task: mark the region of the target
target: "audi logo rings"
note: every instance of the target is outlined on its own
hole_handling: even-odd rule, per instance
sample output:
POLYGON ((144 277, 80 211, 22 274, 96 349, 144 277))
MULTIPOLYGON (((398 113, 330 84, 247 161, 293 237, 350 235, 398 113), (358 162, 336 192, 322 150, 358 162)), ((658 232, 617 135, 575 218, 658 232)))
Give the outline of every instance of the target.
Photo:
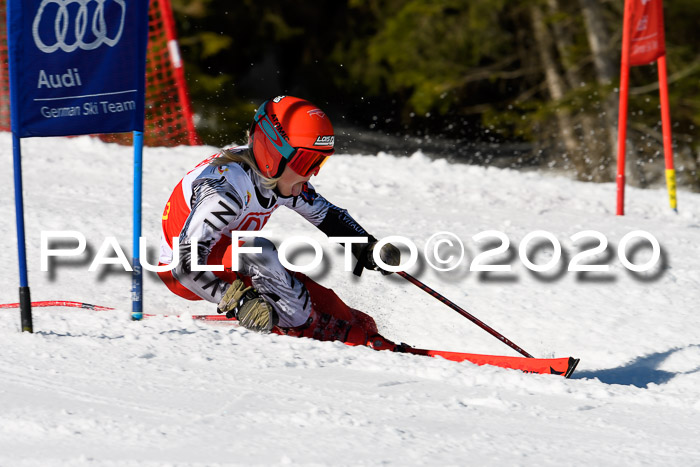
MULTIPOLYGON (((59 49, 65 52, 72 52, 79 48, 83 50, 93 50, 104 44, 113 48, 120 40, 123 32, 126 14, 126 5, 125 0, 94 0, 96 6, 89 5, 93 0, 42 0, 32 25, 32 35, 37 48, 45 53, 52 53, 59 49), (105 5, 109 1, 121 7, 121 12, 118 27, 114 24, 107 25, 105 18, 105 5), (40 34, 40 30, 46 36, 51 35, 51 28, 46 26, 46 22, 51 22, 51 14, 55 15, 53 23, 53 39, 44 38, 50 43, 45 43, 40 34), (56 8, 47 8, 50 4, 55 4, 56 8), (69 27, 73 27, 73 34, 69 34, 69 27), (92 37, 87 32, 89 24, 92 37)), ((112 14, 112 18, 117 16, 112 14)))

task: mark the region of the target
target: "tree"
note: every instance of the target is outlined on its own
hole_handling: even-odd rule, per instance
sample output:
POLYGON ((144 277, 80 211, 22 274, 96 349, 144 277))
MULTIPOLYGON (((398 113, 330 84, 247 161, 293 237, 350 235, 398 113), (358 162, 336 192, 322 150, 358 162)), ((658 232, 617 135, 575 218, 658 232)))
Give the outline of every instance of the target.
MULTIPOLYGON (((375 128, 388 133, 444 136, 462 141, 523 142, 532 146, 525 162, 570 170, 582 180, 607 181, 613 178, 616 152, 617 87, 622 19, 622 2, 609 0, 580 0, 566 3, 559 0, 325 0, 314 2, 195 0, 173 0, 193 99, 205 140, 218 145, 243 140, 253 113, 263 98, 285 93, 301 95, 341 116, 340 122, 375 128)), ((695 133, 700 121, 700 84, 696 78, 700 70, 700 32, 696 24, 700 11, 698 0, 666 1, 667 46, 674 138, 678 146, 679 183, 700 188, 695 133)), ((629 143, 635 170, 631 180, 641 185, 663 180, 657 87, 654 67, 634 67, 631 77, 629 143)))

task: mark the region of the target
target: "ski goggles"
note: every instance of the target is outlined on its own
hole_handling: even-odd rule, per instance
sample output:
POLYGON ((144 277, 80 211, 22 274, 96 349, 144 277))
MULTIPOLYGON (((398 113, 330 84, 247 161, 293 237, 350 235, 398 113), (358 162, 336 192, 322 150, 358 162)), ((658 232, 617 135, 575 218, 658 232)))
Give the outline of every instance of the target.
POLYGON ((333 151, 321 152, 304 148, 297 148, 291 159, 287 164, 295 173, 304 177, 311 175, 317 175, 321 168, 327 161, 333 151))
POLYGON ((286 163, 295 173, 302 176, 317 175, 320 169, 334 152, 334 150, 321 151, 307 148, 295 148, 283 137, 272 123, 265 111, 265 107, 268 101, 265 101, 259 108, 256 113, 254 119, 255 122, 265 134, 276 150, 282 157, 280 164, 280 172, 286 163))

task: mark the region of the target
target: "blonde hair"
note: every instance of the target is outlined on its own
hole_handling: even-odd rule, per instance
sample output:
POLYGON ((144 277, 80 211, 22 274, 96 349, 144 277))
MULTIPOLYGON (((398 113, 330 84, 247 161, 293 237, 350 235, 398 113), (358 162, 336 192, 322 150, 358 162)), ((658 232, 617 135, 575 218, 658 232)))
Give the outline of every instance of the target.
POLYGON ((251 149, 249 148, 242 150, 222 149, 221 154, 210 162, 210 165, 217 166, 226 165, 232 163, 241 163, 246 165, 252 169, 261 179, 264 187, 272 190, 276 188, 278 181, 280 177, 271 178, 264 176, 258 167, 251 149))

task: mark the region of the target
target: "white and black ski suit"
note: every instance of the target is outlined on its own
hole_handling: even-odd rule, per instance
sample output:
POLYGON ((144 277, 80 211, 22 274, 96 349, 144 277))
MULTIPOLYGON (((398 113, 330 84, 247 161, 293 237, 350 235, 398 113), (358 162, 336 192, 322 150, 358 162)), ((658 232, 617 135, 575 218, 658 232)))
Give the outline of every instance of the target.
MULTIPOLYGON (((228 285, 236 278, 231 274, 207 271, 191 271, 191 243, 198 238, 198 264, 231 264, 225 253, 230 245, 232 231, 260 231, 275 210, 281 206, 292 209, 329 236, 364 237, 374 240, 347 212, 331 203, 315 191, 312 185, 307 182, 299 196, 285 197, 263 186, 261 177, 243 162, 218 166, 208 164, 216 155, 201 163, 184 177, 174 190, 164 211, 160 256, 160 264, 171 264, 173 260, 173 236, 179 239, 179 263, 171 272, 159 274, 173 292, 190 299, 203 299, 218 304, 228 285)), ((283 267, 278 258, 276 249, 272 242, 262 237, 240 238, 243 247, 262 247, 262 254, 240 254, 238 274, 250 277, 253 286, 270 302, 279 316, 279 327, 296 327, 305 323, 311 312, 311 305, 308 292, 302 283, 283 267)), ((246 151, 248 146, 240 146, 227 151, 246 151)))

